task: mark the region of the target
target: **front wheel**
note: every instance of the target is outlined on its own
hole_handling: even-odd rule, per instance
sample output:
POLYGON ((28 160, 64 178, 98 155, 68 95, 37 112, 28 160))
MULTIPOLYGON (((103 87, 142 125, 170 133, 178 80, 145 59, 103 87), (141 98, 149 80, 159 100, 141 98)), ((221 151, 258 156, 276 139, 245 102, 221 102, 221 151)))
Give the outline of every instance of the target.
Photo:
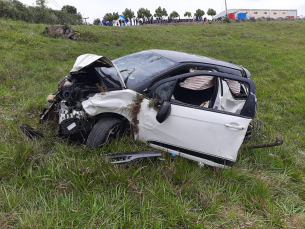
POLYGON ((122 121, 119 119, 111 117, 105 117, 98 121, 93 128, 90 133, 87 140, 86 145, 90 147, 99 147, 106 143, 107 141, 118 137, 122 132, 122 121))

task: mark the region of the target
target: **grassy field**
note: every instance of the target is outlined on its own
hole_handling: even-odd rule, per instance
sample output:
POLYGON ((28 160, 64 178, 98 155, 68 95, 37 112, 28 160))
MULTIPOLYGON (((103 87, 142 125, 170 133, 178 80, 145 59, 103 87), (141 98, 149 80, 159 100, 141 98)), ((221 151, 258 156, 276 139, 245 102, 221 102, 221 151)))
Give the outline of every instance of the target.
POLYGON ((40 35, 46 25, 29 24, 0 19, 0 228, 151 228, 305 228, 305 123, 304 119, 305 53, 305 21, 262 22, 183 26, 141 27, 124 28, 93 26, 76 26, 72 28, 81 32, 90 32, 99 37, 98 43, 77 42, 63 39, 52 39, 40 35), (93 53, 107 56, 112 59, 135 52, 152 48, 176 50, 208 56, 245 66, 251 73, 257 88, 259 118, 265 125, 260 142, 273 141, 277 136, 285 141, 281 147, 264 149, 240 150, 237 162, 233 168, 225 170, 211 168, 207 166, 199 167, 197 163, 181 158, 173 159, 170 154, 163 153, 164 161, 153 161, 145 160, 125 166, 119 167, 107 164, 101 154, 150 149, 145 143, 135 142, 127 138, 112 143, 106 148, 92 151, 82 146, 54 138, 55 129, 49 125, 41 127, 38 123, 40 111, 46 106, 46 96, 57 89, 57 81, 69 73, 77 56, 86 53, 93 53), (20 123, 27 123, 44 131, 47 136, 44 140, 30 141, 19 130, 20 123), (122 46, 113 45, 118 41, 122 46))

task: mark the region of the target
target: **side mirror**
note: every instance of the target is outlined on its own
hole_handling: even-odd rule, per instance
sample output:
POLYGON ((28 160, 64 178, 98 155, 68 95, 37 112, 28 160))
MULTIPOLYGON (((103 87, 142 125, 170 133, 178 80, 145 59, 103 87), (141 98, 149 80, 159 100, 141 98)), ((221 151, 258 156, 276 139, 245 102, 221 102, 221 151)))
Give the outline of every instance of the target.
POLYGON ((170 102, 166 101, 164 101, 159 110, 156 116, 156 118, 159 123, 163 123, 169 116, 171 112, 171 106, 170 102))

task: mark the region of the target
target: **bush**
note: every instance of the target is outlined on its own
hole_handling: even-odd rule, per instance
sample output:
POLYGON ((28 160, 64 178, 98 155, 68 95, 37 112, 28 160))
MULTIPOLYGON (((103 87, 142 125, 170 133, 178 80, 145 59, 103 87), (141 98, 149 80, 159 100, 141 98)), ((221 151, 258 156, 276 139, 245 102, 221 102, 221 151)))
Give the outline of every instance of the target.
POLYGON ((94 19, 93 24, 96 25, 101 25, 101 21, 100 18, 96 18, 98 19, 94 19))
POLYGON ((36 6, 31 6, 27 7, 22 3, 17 0, 9 0, 5 1, 0 1, 0 17, 5 18, 9 18, 13 20, 21 20, 27 22, 33 23, 56 24, 71 24, 73 25, 78 24, 82 24, 82 18, 81 14, 71 14, 66 11, 55 10, 47 8, 43 8, 36 6))
POLYGON ((230 23, 230 19, 227 17, 226 16, 223 20, 224 23, 230 23))

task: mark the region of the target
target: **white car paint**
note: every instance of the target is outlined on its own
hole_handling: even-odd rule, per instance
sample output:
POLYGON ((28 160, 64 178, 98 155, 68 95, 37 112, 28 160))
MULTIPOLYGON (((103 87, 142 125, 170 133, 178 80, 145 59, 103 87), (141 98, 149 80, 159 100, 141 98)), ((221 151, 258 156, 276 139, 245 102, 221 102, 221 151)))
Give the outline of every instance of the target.
MULTIPOLYGON (((171 149, 166 150, 168 151, 193 160, 214 166, 223 167, 226 165, 213 162, 204 158, 206 156, 210 156, 229 161, 235 163, 239 148, 243 141, 246 131, 251 119, 205 110, 189 108, 172 104, 172 110, 170 116, 163 123, 159 123, 156 119, 157 111, 148 107, 149 99, 144 99, 141 105, 141 109, 138 115, 139 125, 139 133, 135 137, 143 141, 158 142, 177 147, 183 150, 188 150, 199 154, 203 156, 202 158, 191 155, 187 153, 171 149)), ((128 106, 133 103, 137 93, 129 89, 96 94, 82 103, 83 108, 88 115, 93 116, 102 113, 116 113, 122 115, 131 121, 129 113, 128 106)), ((156 144, 152 143, 151 146, 159 148, 156 144)), ((165 149, 165 147, 160 148, 165 149)))
POLYGON ((140 114, 138 115, 139 119, 139 137, 141 141, 157 142, 162 143, 185 150, 193 151, 202 154, 202 156, 210 156, 235 162, 237 157, 238 151, 243 141, 248 126, 251 120, 247 118, 200 109, 197 109, 171 104, 171 114, 163 123, 159 123, 156 119, 157 112, 153 109, 148 108, 148 100, 144 98, 142 105, 140 114), (227 127, 226 124, 237 127, 238 128, 227 127), (238 127, 243 127, 242 129, 238 127))
POLYGON ((84 54, 77 57, 77 58, 72 69, 71 69, 70 73, 73 73, 79 71, 84 68, 92 64, 97 61, 102 61, 109 65, 110 66, 114 66, 114 65, 111 60, 104 56, 101 56, 93 54, 84 54))
POLYGON ((84 109, 87 114, 91 116, 95 116, 102 113, 114 113, 122 115, 128 119, 131 122, 131 118, 129 114, 128 105, 132 104, 133 103, 133 99, 135 99, 137 93, 135 91, 128 89, 123 90, 115 91, 99 93, 96 94, 92 97, 87 100, 82 102, 83 109, 84 109))

